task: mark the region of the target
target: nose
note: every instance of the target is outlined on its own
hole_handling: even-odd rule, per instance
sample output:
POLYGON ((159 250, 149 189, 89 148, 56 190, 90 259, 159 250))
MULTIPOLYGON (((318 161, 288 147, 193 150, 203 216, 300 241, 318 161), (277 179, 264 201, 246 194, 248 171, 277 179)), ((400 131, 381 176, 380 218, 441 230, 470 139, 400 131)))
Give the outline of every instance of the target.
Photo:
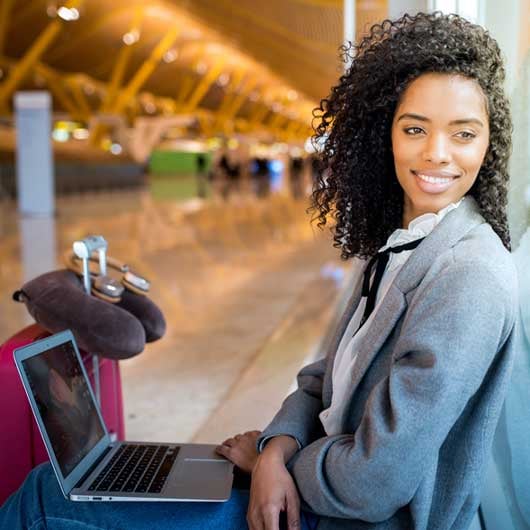
POLYGON ((428 162, 439 165, 448 164, 451 160, 450 147, 445 135, 439 134, 437 135, 431 135, 427 137, 423 154, 423 159, 428 162))

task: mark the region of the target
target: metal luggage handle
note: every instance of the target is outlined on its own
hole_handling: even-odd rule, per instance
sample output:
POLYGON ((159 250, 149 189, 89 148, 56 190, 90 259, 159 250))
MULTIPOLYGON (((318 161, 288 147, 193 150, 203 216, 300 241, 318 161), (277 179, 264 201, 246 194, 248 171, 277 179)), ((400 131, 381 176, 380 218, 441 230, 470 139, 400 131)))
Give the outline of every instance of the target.
MULTIPOLYGON (((73 251, 76 256, 82 260, 83 268, 83 282, 85 290, 91 296, 91 280, 89 266, 89 259, 94 252, 98 252, 99 257, 100 273, 105 276, 107 272, 106 254, 108 247, 107 241, 100 235, 92 235, 73 243, 73 251)), ((99 359, 97 354, 92 354, 92 359, 94 379, 94 391, 98 405, 101 406, 101 395, 99 365, 99 359)))

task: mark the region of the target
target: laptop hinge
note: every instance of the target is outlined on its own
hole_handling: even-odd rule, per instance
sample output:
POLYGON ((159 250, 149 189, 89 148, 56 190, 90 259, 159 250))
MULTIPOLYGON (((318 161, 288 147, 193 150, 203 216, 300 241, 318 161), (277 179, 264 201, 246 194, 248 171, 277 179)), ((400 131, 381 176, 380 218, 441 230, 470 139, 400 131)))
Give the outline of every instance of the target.
POLYGON ((111 450, 113 446, 108 446, 97 459, 92 465, 89 470, 85 473, 74 487, 73 489, 78 488, 82 487, 81 486, 88 477, 93 471, 100 463, 111 450))

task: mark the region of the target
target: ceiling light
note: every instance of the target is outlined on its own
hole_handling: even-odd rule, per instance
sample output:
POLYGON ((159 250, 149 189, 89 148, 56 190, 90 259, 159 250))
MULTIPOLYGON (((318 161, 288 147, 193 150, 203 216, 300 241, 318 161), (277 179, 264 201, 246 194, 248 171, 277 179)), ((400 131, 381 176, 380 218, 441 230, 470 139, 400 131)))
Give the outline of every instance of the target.
POLYGON ((122 39, 125 44, 129 46, 137 42, 139 42, 138 41, 140 37, 140 33, 138 29, 133 29, 123 35, 122 39))
POLYGON ((143 106, 145 110, 148 114, 153 114, 156 112, 157 108, 155 104, 151 101, 146 101, 143 105, 143 106))
POLYGON ((196 65, 195 69, 198 74, 203 75, 205 74, 207 70, 207 64, 201 61, 196 65))
POLYGON ((112 143, 110 147, 110 152, 115 155, 117 155, 121 154, 123 150, 121 145, 117 143, 112 143))
POLYGON ((89 83, 85 83, 82 88, 85 94, 89 95, 93 95, 95 91, 94 87, 89 83))
POLYGON ((298 99, 298 93, 294 90, 290 89, 292 90, 288 90, 287 95, 288 100, 291 101, 298 99))
POLYGON ((164 53, 163 57, 163 61, 168 64, 174 62, 178 57, 178 51, 173 48, 164 53))
POLYGON ((85 140, 89 138, 89 133, 88 129, 84 128, 78 128, 73 130, 72 135, 76 140, 85 140))
POLYGON ((63 6, 57 9, 57 15, 62 19, 66 21, 71 21, 78 20, 79 18, 79 11, 75 8, 70 8, 63 6))
POLYGON ((227 73, 221 73, 217 80, 217 84, 221 87, 223 87, 227 86, 230 80, 230 75, 227 73))
POLYGON ((67 142, 69 138, 69 134, 68 130, 60 128, 55 128, 52 133, 52 137, 55 141, 60 142, 67 142))

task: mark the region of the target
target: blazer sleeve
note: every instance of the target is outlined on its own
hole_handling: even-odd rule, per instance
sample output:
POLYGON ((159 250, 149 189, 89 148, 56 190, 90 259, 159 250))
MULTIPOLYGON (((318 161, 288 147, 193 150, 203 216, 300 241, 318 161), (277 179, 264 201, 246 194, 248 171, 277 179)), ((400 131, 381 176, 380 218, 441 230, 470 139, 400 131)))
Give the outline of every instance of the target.
POLYGON ((258 450, 262 450, 266 441, 272 437, 282 435, 289 435, 296 439, 300 447, 304 447, 316 437, 316 432, 320 432, 318 415, 323 410, 322 399, 322 392, 324 375, 326 367, 326 359, 322 359, 303 368, 297 376, 298 389, 286 398, 278 412, 258 440, 258 450))
POLYGON ((366 403, 359 426, 354 433, 329 436, 319 439, 297 453, 290 462, 290 468, 303 500, 314 512, 324 516, 348 518, 376 522, 388 519, 399 509, 410 502, 422 479, 422 470, 435 463, 441 446, 469 400, 479 388, 492 362, 511 332, 515 320, 516 288, 498 271, 471 263, 453 263, 436 277, 420 284, 405 315, 401 332, 393 350, 393 363, 389 374, 372 389, 366 403))

